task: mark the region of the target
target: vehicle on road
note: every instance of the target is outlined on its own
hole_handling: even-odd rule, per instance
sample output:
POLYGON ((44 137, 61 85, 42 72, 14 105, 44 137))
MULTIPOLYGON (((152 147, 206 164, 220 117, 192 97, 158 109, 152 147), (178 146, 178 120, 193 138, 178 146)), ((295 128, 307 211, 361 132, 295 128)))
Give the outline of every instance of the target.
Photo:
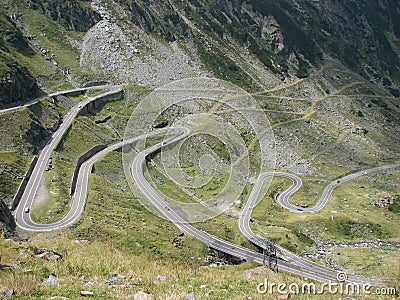
POLYGON ((78 107, 81 108, 82 106, 82 104, 79 104, 78 107))
POLYGON ((169 212, 170 208, 166 205, 165 204, 165 210, 166 208, 169 212))
POLYGON ((24 211, 25 213, 29 213, 30 212, 30 208, 29 207, 25 207, 24 211))

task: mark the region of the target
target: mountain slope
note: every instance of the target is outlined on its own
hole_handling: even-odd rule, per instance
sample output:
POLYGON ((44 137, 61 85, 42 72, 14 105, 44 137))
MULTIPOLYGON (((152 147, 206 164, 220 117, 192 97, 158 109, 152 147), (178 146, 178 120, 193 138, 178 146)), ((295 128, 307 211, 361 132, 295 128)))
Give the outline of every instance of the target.
POLYGON ((33 98, 41 94, 41 93, 36 80, 28 69, 20 63, 20 57, 24 57, 28 59, 35 53, 20 30, 12 21, 10 17, 3 14, 4 10, 0 7, 0 107, 6 107, 19 102, 23 102, 28 99, 33 98))
MULTIPOLYGON (((0 9, 0 80, 0 106, 18 105, 44 92, 68 89, 94 81, 106 81, 124 86, 125 98, 109 103, 103 103, 89 113, 78 116, 53 154, 31 212, 37 222, 52 222, 60 219, 69 208, 71 180, 78 158, 98 145, 111 144, 122 139, 127 122, 136 106, 154 89, 177 80, 203 76, 220 78, 245 88, 261 108, 245 107, 247 119, 226 104, 213 106, 214 102, 196 98, 184 88, 185 101, 165 109, 152 128, 177 124, 180 119, 213 113, 215 118, 222 121, 227 133, 232 128, 250 150, 250 171, 243 176, 231 176, 245 183, 244 191, 225 213, 194 226, 244 247, 255 248, 238 230, 237 219, 250 193, 262 159, 258 137, 250 125, 261 109, 269 119, 261 128, 273 132, 276 158, 274 169, 298 175, 304 184, 293 197, 292 202, 303 207, 313 207, 327 185, 346 175, 373 167, 394 163, 400 160, 399 47, 399 4, 395 1, 273 0, 189 0, 88 0, 4 0, 0 9)), ((123 168, 122 150, 110 153, 95 163, 90 175, 86 208, 78 222, 64 231, 41 234, 17 232, 29 241, 19 243, 0 239, 4 263, 18 262, 32 273, 0 272, 0 291, 15 288, 16 297, 50 297, 56 294, 75 299, 83 289, 94 291, 95 297, 122 298, 143 290, 159 298, 209 297, 214 298, 258 297, 256 287, 266 276, 250 279, 239 271, 247 265, 212 268, 202 268, 216 257, 208 247, 145 209, 129 187, 123 168), (65 254, 57 263, 33 255, 31 247, 50 248, 65 254), (58 289, 43 284, 52 273, 62 280, 58 289)), ((317 214, 293 214, 279 207, 274 198, 290 185, 288 179, 274 178, 269 189, 252 214, 252 227, 255 232, 315 262, 362 276, 388 279, 388 286, 398 286, 398 270, 392 269, 393 261, 399 259, 399 210, 400 170, 394 169, 363 176, 340 186, 325 209, 317 214)), ((0 116, 0 228, 6 235, 14 233, 15 223, 8 207, 34 155, 41 150, 61 122, 67 110, 80 101, 99 92, 95 90, 75 97, 44 98, 39 102, 0 116)), ((182 188, 165 175, 161 153, 155 153, 147 164, 146 179, 153 181, 155 189, 177 201, 190 202, 195 197, 208 201, 225 188, 225 181, 232 173, 227 163, 231 158, 223 142, 214 136, 197 132, 179 148, 179 170, 190 179, 214 169, 208 158, 224 166, 204 185, 182 188)), ((294 279, 281 274, 278 281, 294 279)), ((148 140, 148 145, 157 142, 161 137, 148 140)), ((268 279, 279 278, 268 272, 268 279)))
MULTIPOLYGON (((283 80, 290 81, 296 78, 308 76, 323 65, 326 58, 333 58, 368 80, 385 88, 395 96, 399 96, 399 37, 399 2, 392 0, 376 1, 325 1, 285 0, 277 2, 269 0, 201 1, 135 1, 119 0, 114 2, 109 0, 79 1, 34 0, 27 4, 22 1, 8 2, 2 9, 2 59, 4 65, 1 78, 5 81, 10 78, 22 87, 29 86, 31 91, 35 90, 33 74, 45 89, 54 78, 76 84, 75 77, 91 77, 93 73, 104 78, 155 85, 164 84, 172 80, 201 75, 212 75, 232 82, 250 90, 261 90, 274 86, 283 80), (40 55, 52 64, 45 73, 36 71, 40 55), (75 54, 67 56, 67 51, 70 46, 79 57, 82 70, 77 70, 75 54), (55 49, 54 41, 65 40, 63 49, 55 49), (24 17, 28 14, 34 14, 37 24, 24 17), (24 49, 25 58, 14 55, 24 49), (16 26, 21 24, 25 32, 21 32, 16 26), (88 32, 85 38, 79 32, 88 32)), ((21 101, 20 96, 7 92, 7 101, 21 101)), ((15 90, 15 85, 5 86, 3 90, 15 90)))
POLYGON ((131 1, 119 0, 120 5, 128 9, 131 21, 149 33, 154 34, 168 42, 185 39, 184 37, 201 35, 203 45, 210 41, 216 43, 219 49, 224 49, 231 41, 240 45, 240 52, 253 54, 272 72, 285 76, 290 68, 294 68, 295 74, 301 77, 307 76, 311 67, 320 67, 324 57, 329 56, 339 60, 352 70, 360 74, 365 78, 391 87, 396 96, 399 82, 399 50, 395 43, 400 39, 399 2, 391 0, 378 2, 365 0, 340 2, 334 1, 273 1, 267 0, 237 1, 192 1, 188 2, 176 1, 153 1, 150 5, 145 1, 131 1))

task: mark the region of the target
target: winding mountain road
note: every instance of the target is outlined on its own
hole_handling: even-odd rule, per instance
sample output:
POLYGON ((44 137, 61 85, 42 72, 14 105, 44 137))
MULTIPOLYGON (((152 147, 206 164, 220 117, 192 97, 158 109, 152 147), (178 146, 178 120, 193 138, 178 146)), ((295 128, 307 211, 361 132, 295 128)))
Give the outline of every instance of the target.
POLYGON ((277 176, 287 178, 292 181, 292 186, 283 192, 277 197, 277 201, 282 207, 287 209, 292 212, 299 213, 316 213, 323 209, 331 198, 334 189, 340 185, 355 179, 361 176, 369 174, 376 172, 390 169, 400 167, 400 163, 395 163, 397 164, 386 165, 364 170, 346 176, 332 182, 324 189, 323 193, 318 201, 314 207, 308 208, 299 207, 295 205, 290 202, 290 197, 301 187, 302 183, 301 179, 297 175, 281 172, 271 172, 265 173, 260 176, 259 180, 264 180, 268 177, 272 177, 277 176))
MULTIPOLYGON (((174 127, 169 130, 179 130, 179 135, 165 142, 157 144, 145 150, 137 155, 132 164, 131 169, 131 175, 136 185, 142 193, 161 213, 166 218, 183 231, 195 237, 209 247, 249 261, 256 262, 262 264, 264 259, 261 254, 243 247, 227 242, 196 228, 188 222, 184 217, 169 207, 167 202, 163 198, 144 177, 145 165, 147 156, 163 147, 173 143, 187 136, 190 132, 186 127, 174 127)), ((331 269, 324 268, 308 261, 278 246, 282 254, 277 261, 279 269, 298 275, 323 282, 331 281, 336 282, 338 273, 331 269)), ((252 232, 249 225, 250 216, 256 202, 262 186, 263 181, 267 178, 279 174, 288 178, 291 174, 274 172, 270 172, 261 174, 254 187, 247 203, 239 220, 239 227, 242 233, 253 243, 258 244, 259 237, 252 232)), ((365 284, 377 283, 377 281, 353 276, 348 276, 347 280, 354 283, 365 284)), ((290 190, 294 193, 300 187, 296 187, 290 190)), ((301 187, 301 179, 299 183, 301 187)))
MULTIPOLYGON (((383 170, 400 167, 400 163, 387 165, 361 171, 344 177, 329 184, 325 189, 321 197, 314 207, 306 209, 296 206, 290 202, 290 198, 302 185, 301 179, 296 175, 283 172, 267 172, 260 175, 254 185, 248 200, 238 220, 238 225, 241 232, 253 243, 262 248, 265 247, 265 238, 255 234, 250 227, 250 223, 252 212, 257 203, 264 181, 269 178, 278 177, 282 177, 292 180, 292 185, 277 197, 277 203, 294 213, 315 213, 324 208, 331 198, 334 188, 342 184, 361 176, 383 170)), ((333 270, 328 270, 300 257, 280 246, 275 245, 282 258, 293 265, 313 271, 319 274, 323 274, 327 276, 333 276, 333 270)), ((355 283, 377 283, 377 281, 361 279, 351 276, 348 280, 355 283)))
MULTIPOLYGON (((150 133, 117 143, 106 148, 91 157, 80 166, 77 183, 70 210, 61 221, 51 224, 38 224, 31 219, 30 212, 26 212, 32 205, 47 162, 52 152, 83 106, 95 100, 103 94, 86 100, 75 106, 67 113, 63 122, 54 134, 46 147, 42 150, 20 202, 15 212, 16 223, 20 228, 30 231, 52 231, 68 226, 77 221, 84 209, 87 195, 89 173, 94 163, 106 154, 123 146, 131 144, 146 137, 170 131, 176 132, 176 135, 141 152, 134 159, 130 169, 131 176, 140 191, 162 215, 183 231, 195 237, 209 247, 240 258, 262 264, 264 255, 255 251, 227 242, 196 228, 185 220, 184 216, 175 210, 168 207, 168 203, 163 198, 144 177, 145 166, 147 156, 163 147, 173 144, 189 135, 190 129, 183 127, 174 127, 155 130, 150 133)), ((322 209, 329 200, 335 187, 357 177, 374 172, 400 166, 400 164, 393 165, 384 166, 362 171, 342 178, 328 185, 315 207, 305 210, 299 211, 297 207, 290 203, 289 199, 301 186, 302 182, 300 178, 295 175, 282 172, 269 172, 261 174, 256 182, 240 217, 238 224, 241 232, 253 243, 260 246, 260 240, 265 239, 254 234, 250 227, 250 218, 265 179, 275 176, 281 176, 292 180, 292 186, 281 194, 277 200, 279 204, 293 212, 316 212, 322 209)), ((281 253, 277 260, 279 269, 304 277, 323 282, 337 282, 337 272, 317 265, 278 246, 281 253)), ((348 281, 361 284, 377 282, 366 279, 349 276, 348 281)), ((108 93, 115 92, 120 87, 113 87, 108 93)))
MULTIPOLYGON (((120 92, 122 87, 116 86, 111 87, 107 86, 108 92, 102 94, 94 97, 91 97, 77 104, 71 108, 65 116, 61 124, 51 137, 47 145, 43 148, 38 156, 38 159, 21 197, 21 200, 14 213, 17 224, 20 228, 27 230, 34 230, 38 231, 45 230, 52 230, 67 222, 64 219, 53 226, 49 227, 43 224, 37 224, 32 221, 30 214, 25 212, 28 208, 30 210, 33 203, 49 159, 53 151, 70 126, 73 120, 83 108, 86 105, 102 97, 120 92)), ((68 216, 78 210, 79 206, 74 201, 68 216)))

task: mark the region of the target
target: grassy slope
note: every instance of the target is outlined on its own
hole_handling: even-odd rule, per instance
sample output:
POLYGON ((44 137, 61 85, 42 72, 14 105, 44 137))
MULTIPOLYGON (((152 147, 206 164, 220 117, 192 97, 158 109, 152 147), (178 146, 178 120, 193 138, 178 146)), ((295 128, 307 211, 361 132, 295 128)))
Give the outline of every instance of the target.
POLYGON ((45 173, 45 183, 51 195, 50 200, 42 204, 36 206, 33 210, 33 218, 40 222, 53 222, 63 216, 69 208, 70 199, 69 190, 73 173, 79 157, 97 145, 104 144, 111 144, 118 141, 119 137, 116 131, 123 136, 123 125, 135 106, 134 102, 138 96, 147 92, 147 88, 131 88, 127 87, 127 92, 130 98, 106 104, 102 111, 98 115, 92 116, 90 115, 77 117, 73 123, 65 138, 57 147, 53 157, 53 161, 54 169, 45 173), (96 120, 104 119, 107 115, 112 117, 108 124, 95 124, 96 120))
MULTIPOLYGON (((311 206, 317 201, 326 185, 334 179, 356 171, 395 161, 398 150, 395 134, 397 122, 391 119, 398 107, 391 97, 387 97, 364 82, 356 82, 353 75, 334 65, 328 65, 313 76, 294 84, 271 90, 256 97, 272 121, 272 125, 277 135, 290 143, 300 158, 292 158, 287 167, 292 167, 306 160, 318 172, 311 175, 301 176, 304 182, 303 186, 293 198, 293 202, 300 205, 311 206), (376 117, 381 113, 383 122, 372 126, 369 120, 376 117), (381 108, 392 106, 393 112, 385 111, 381 108), (394 152, 383 151, 384 147, 394 152), (389 126, 394 122, 394 127, 389 126)), ((273 200, 275 195, 290 186, 287 180, 275 178, 267 195, 253 213, 258 225, 254 229, 296 253, 312 253, 316 251, 316 240, 320 243, 331 241, 352 243, 362 241, 399 241, 400 235, 397 224, 399 220, 398 213, 375 207, 373 203, 381 198, 382 193, 395 193, 399 188, 399 170, 393 170, 362 177, 336 189, 332 201, 321 213, 313 215, 296 215, 281 209, 273 200)), ((243 242, 237 229, 236 222, 221 216, 198 226, 216 235, 239 243, 243 242)), ((345 267, 359 274, 370 276, 381 276, 382 273, 389 274, 390 265, 382 261, 381 272, 377 272, 376 268, 362 269, 358 263, 349 262, 345 267)), ((159 190, 185 198, 185 194, 163 178, 164 185, 159 190)), ((212 192, 203 187, 200 194, 205 199, 212 197, 212 192)), ((224 152, 213 149, 222 157, 224 152)), ((196 173, 196 169, 187 170, 196 173)))
MULTIPOLYGON (((131 194, 120 168, 122 162, 121 153, 116 150, 95 164, 95 174, 91 175, 87 208, 81 220, 68 235, 68 239, 80 238, 99 241, 98 249, 109 243, 124 252, 129 259, 147 257, 167 264, 170 260, 179 261, 178 267, 192 257, 205 257, 208 252, 205 246, 188 237, 176 240, 177 229, 168 222, 154 216, 142 208, 131 194)), ((322 213, 312 216, 300 216, 287 213, 278 207, 272 200, 275 193, 281 191, 289 185, 286 181, 279 179, 275 180, 267 196, 256 209, 254 215, 259 225, 255 229, 290 249, 299 252, 303 251, 311 252, 315 250, 315 244, 305 234, 327 241, 334 239, 353 242, 361 238, 398 240, 398 230, 395 225, 398 221, 398 214, 384 212, 370 205, 371 200, 365 203, 359 201, 368 193, 373 195, 383 191, 395 190, 397 186, 398 170, 390 174, 357 180, 356 187, 362 184, 365 188, 358 188, 359 193, 354 193, 354 183, 350 183, 338 189, 331 204, 322 213), (385 213, 386 218, 370 220, 372 215, 385 213), (331 223, 332 210, 337 210, 331 223), (364 230, 367 223, 371 232, 364 230), (370 212, 364 215, 366 207, 370 212)), ((96 144, 117 139, 114 131, 103 125, 95 125, 94 121, 111 115, 110 124, 121 133, 137 99, 147 93, 146 89, 128 89, 128 97, 122 100, 106 104, 98 115, 79 117, 65 140, 53 156, 55 169, 45 174, 48 180, 56 178, 53 182, 48 182, 54 205, 43 209, 38 215, 42 221, 47 217, 47 221, 55 220, 65 213, 68 202, 62 203, 67 199, 71 172, 77 157, 96 144), (47 213, 49 209, 56 211, 49 219, 47 213), (82 134, 86 143, 77 143, 77 139, 82 140, 82 134), (80 129, 79 137, 76 129, 80 129)), ((221 216, 205 223, 195 225, 218 236, 246 246, 250 246, 237 229, 236 220, 221 216)), ((295 198, 296 203, 311 205, 316 199, 328 178, 324 177, 319 181, 312 177, 306 178, 305 185, 295 198), (311 189, 308 183, 313 183, 311 189)), ((344 266, 349 269, 354 269, 359 273, 365 274, 359 269, 359 263, 353 261, 344 266)), ((166 181, 165 188, 175 195, 182 192, 166 181)), ((302 114, 307 115, 314 102, 306 101, 304 109, 300 107, 302 114)), ((336 169, 336 176, 351 171, 348 167, 336 169)), ((200 194, 206 198, 215 191, 202 190, 200 194)), ((63 266, 56 274, 67 274, 63 266)), ((287 88, 286 95, 293 92, 293 88, 287 88)), ((376 274, 376 268, 372 268, 369 274, 376 274)), ((269 98, 269 107, 276 98, 269 98)), ((386 274, 386 269, 382 266, 380 271, 386 274)), ((276 128, 284 127, 278 121, 276 128)), ((282 93, 282 90, 275 90, 274 94, 282 93)), ((79 274, 83 271, 72 269, 79 274)), ((307 153, 307 148, 303 148, 303 153, 307 153)), ((297 95, 295 91, 290 97, 297 95)))
POLYGON ((66 110, 63 107, 49 103, 47 99, 43 100, 27 108, 0 115, 1 124, 0 147, 0 160, 2 176, 2 185, 1 194, 6 197, 7 202, 11 200, 11 195, 15 194, 21 178, 17 177, 24 175, 28 168, 33 156, 37 151, 37 145, 44 141, 44 136, 37 135, 40 129, 42 135, 47 135, 51 131, 53 127, 57 125, 59 120, 59 114, 66 110), (36 128, 32 132, 31 128, 36 128))
MULTIPOLYGON (((296 283, 300 285, 305 282, 284 273, 275 273, 265 270, 265 274, 253 275, 250 279, 245 276, 246 271, 256 266, 248 263, 238 266, 227 266, 215 268, 200 268, 196 267, 201 263, 197 258, 186 260, 180 259, 176 260, 168 259, 159 260, 146 254, 138 254, 132 255, 131 251, 120 248, 112 242, 93 242, 88 245, 79 245, 68 238, 58 238, 54 240, 40 239, 29 243, 0 240, 3 262, 16 262, 24 269, 31 269, 31 273, 24 273, 17 271, 0 271, 0 290, 15 289, 15 299, 45 299, 52 296, 60 295, 73 299, 79 299, 80 291, 87 290, 94 292, 94 299, 123 299, 140 291, 152 294, 155 299, 184 299, 189 293, 195 293, 199 298, 224 299, 276 299, 278 295, 261 295, 257 293, 257 285, 267 279, 271 283, 296 283), (29 246, 55 249, 65 255, 62 260, 50 262, 35 257, 29 246), (47 286, 42 284, 42 280, 47 279, 50 274, 57 276, 61 281, 58 287, 47 286), (112 286, 106 282, 118 274, 129 276, 120 282, 126 286, 112 286), (166 281, 160 281, 156 279, 158 274, 166 276, 166 281)), ((337 296, 325 294, 320 296, 298 295, 295 299, 337 299, 337 296)), ((190 242, 194 242, 189 238, 185 238, 190 242)), ((372 296, 365 299, 373 299, 372 296)))
MULTIPOLYGON (((185 237, 174 246, 177 230, 168 222, 158 219, 142 208, 130 193, 119 167, 121 163, 121 152, 113 152, 95 165, 95 174, 91 175, 88 207, 79 224, 70 231, 67 240, 57 240, 59 250, 77 254, 63 263, 46 263, 47 270, 41 271, 42 264, 28 254, 23 263, 36 268, 33 276, 2 272, 4 287, 14 284, 27 285, 26 296, 35 292, 39 297, 50 296, 54 291, 39 284, 40 280, 53 273, 61 277, 65 275, 66 284, 57 290, 73 299, 86 281, 106 280, 113 268, 128 272, 132 270, 146 279, 146 283, 138 287, 159 296, 175 288, 187 292, 189 284, 193 285, 195 291, 202 293, 199 284, 188 283, 185 278, 200 276, 196 268, 188 267, 187 262, 192 257, 205 257, 207 249, 192 238, 185 237), (154 285, 151 275, 157 272, 183 277, 176 285, 154 285), (100 241, 87 248, 71 244, 70 239, 84 238, 100 241), (100 256, 108 258, 93 267, 78 255, 93 260, 100 256), (121 249, 122 258, 107 250, 113 248, 121 249), (172 262, 177 270, 177 275, 170 274, 172 262), (146 264, 150 266, 147 271, 140 268, 146 264), (136 248, 136 241, 142 246, 136 248), (161 263, 156 265, 149 260, 161 263)), ((395 101, 380 99, 381 95, 369 98, 375 92, 364 84, 354 84, 354 77, 339 69, 328 67, 309 79, 264 93, 258 100, 271 120, 277 135, 284 136, 290 131, 298 140, 288 141, 301 157, 312 157, 319 173, 317 179, 310 176, 305 178, 305 185, 294 199, 295 203, 312 205, 318 197, 326 182, 344 174, 391 159, 391 154, 381 149, 398 150, 397 138, 388 139, 394 130, 386 127, 397 120, 381 106, 386 103, 395 110, 398 105, 395 101), (345 135, 347 130, 340 126, 331 125, 341 120, 332 113, 326 118, 326 109, 339 108, 346 118, 368 128, 371 139, 378 141, 378 145, 367 144, 357 135, 345 135), (371 129, 361 115, 373 116, 385 123, 371 129), (308 119, 324 129, 319 132, 309 126, 308 119), (348 164, 343 158, 355 157, 355 161, 348 164), (337 153, 355 146, 355 151, 337 153), (364 105, 372 103, 372 109, 366 109, 364 105)), ((365 200, 365 194, 375 195, 385 191, 398 189, 398 170, 394 176, 386 174, 365 179, 360 189, 358 184, 350 183, 338 189, 331 204, 320 214, 310 217, 290 214, 277 207, 269 194, 256 209, 254 216, 259 222, 258 230, 294 251, 315 251, 314 244, 304 233, 326 241, 337 239, 353 242, 362 238, 399 240, 398 215, 372 206, 373 199, 365 200), (366 231, 366 224, 372 229, 366 231), (333 213, 335 219, 330 223, 333 213), (374 217, 383 214, 382 218, 374 217)), ((108 104, 96 117, 79 117, 63 145, 55 155, 55 170, 46 173, 48 187, 54 196, 47 206, 36 212, 38 219, 46 221, 56 220, 66 212, 70 179, 76 158, 98 143, 117 139, 115 131, 103 125, 95 125, 93 121, 112 115, 110 123, 121 134, 133 106, 129 99, 108 104), (76 147, 83 136, 76 134, 77 129, 84 133, 85 147, 76 147), (48 210, 53 210, 53 214, 48 215, 48 210)), ((21 59, 35 74, 49 82, 49 89, 61 89, 60 70, 67 67, 71 68, 75 76, 87 77, 79 71, 77 53, 65 40, 65 34, 71 34, 71 38, 79 40, 80 36, 75 33, 66 33, 61 27, 35 12, 35 18, 29 18, 30 12, 24 11, 21 21, 38 40, 41 45, 55 53, 60 66, 58 71, 49 63, 43 68, 43 58, 36 53, 31 60, 21 59), (47 35, 40 35, 43 29, 47 35)), ((225 270, 216 270, 203 281, 206 285, 216 281, 215 289, 221 298, 249 295, 254 295, 254 286, 236 276, 237 268, 230 267, 225 270), (237 279, 238 293, 226 286, 226 281, 237 279)), ((221 216, 199 226, 221 237, 249 246, 237 229, 236 220, 221 216)), ((228 68, 220 77, 238 81, 243 76, 243 86, 252 86, 251 80, 236 68, 228 68)), ((2 255, 15 262, 17 251, 4 242, 1 247, 2 255)), ((11 157, 15 150, 11 149, 0 156, 6 164, 13 165, 15 161, 11 157)), ((286 181, 278 179, 273 183, 271 192, 281 190, 288 186, 286 181)), ((345 267, 364 274, 359 261, 346 262, 345 267)), ((101 295, 111 297, 108 289, 97 285, 94 289, 101 295)), ((17 138, 27 125, 21 123, 20 131, 9 136, 17 138)), ((169 183, 165 188, 171 193, 180 193, 169 183)), ((26 111, 21 111, 16 119, 25 121, 26 111)), ((201 189, 198 193, 206 198, 211 194, 201 189)), ((388 274, 387 265, 383 265, 379 271, 388 274)), ((39 239, 38 244, 49 245, 49 241, 39 239)), ((232 65, 231 60, 221 58, 222 62, 232 65)), ((366 274, 378 274, 375 267, 366 274)), ((29 156, 21 161, 27 166, 29 156)), ((19 126, 8 126, 14 130, 19 126)))
MULTIPOLYGON (((28 52, 18 51, 14 49, 9 53, 2 52, 1 54, 9 60, 16 60, 20 65, 29 69, 33 76, 37 78, 41 88, 47 92, 63 90, 70 88, 74 85, 96 80, 103 80, 97 76, 95 79, 91 74, 83 72, 80 67, 80 53, 79 46, 85 33, 71 30, 67 30, 56 21, 54 21, 40 10, 30 9, 25 1, 15 1, 15 3, 7 3, 8 10, 4 10, 4 13, 20 15, 18 21, 23 27, 27 35, 31 37, 31 45, 28 52), (46 55, 40 54, 40 49, 46 50, 46 55), (69 75, 65 75, 68 69, 69 75)), ((2 60, 0 63, 0 76, 6 70, 7 66, 2 60)), ((81 0, 79 5, 86 7, 91 5, 81 0)), ((78 20, 84 23, 90 20, 78 20)), ((63 17, 63 12, 60 17, 63 17)))
MULTIPOLYGON (((82 72, 79 66, 79 50, 73 47, 69 41, 74 40, 79 42, 84 34, 65 30, 62 26, 35 10, 29 9, 23 1, 10 2, 6 1, 2 10, 3 14, 0 19, 2 34, 8 42, 1 46, 0 77, 11 69, 7 63, 17 61, 19 66, 28 68, 31 73, 39 80, 41 87, 47 92, 68 89, 73 86, 64 78, 63 71, 69 69, 72 77, 84 82, 92 80, 91 76, 82 72), (17 31, 10 21, 6 19, 5 15, 10 13, 21 14, 19 21, 30 36, 36 36, 33 40, 38 46, 49 51, 48 58, 53 54, 58 66, 54 65, 52 61, 47 60, 32 46, 26 48, 21 32, 17 31)), ((65 108, 49 105, 45 100, 31 108, 6 114, 1 116, 1 142, 0 149, 2 153, 0 157, 2 180, 1 194, 8 197, 9 202, 19 183, 18 175, 22 175, 26 172, 34 151, 32 142, 26 139, 26 133, 30 125, 36 123, 45 128, 52 128, 58 120, 58 114, 65 112, 65 108), (11 155, 16 153, 20 156, 10 160, 11 155), (15 161, 20 159, 23 161, 16 166, 15 161)))

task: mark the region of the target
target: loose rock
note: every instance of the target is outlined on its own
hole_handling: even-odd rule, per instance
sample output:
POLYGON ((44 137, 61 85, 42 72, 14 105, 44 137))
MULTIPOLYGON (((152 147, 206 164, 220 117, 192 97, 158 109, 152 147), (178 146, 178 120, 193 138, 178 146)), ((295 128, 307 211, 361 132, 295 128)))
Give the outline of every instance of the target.
POLYGON ((150 300, 154 297, 150 294, 148 294, 142 291, 137 292, 135 295, 134 295, 129 298, 129 299, 136 300, 150 300))
POLYGON ((95 294, 93 292, 89 291, 82 291, 80 292, 81 296, 86 297, 91 297, 95 294))
POLYGON ((50 261, 55 261, 63 258, 63 254, 54 250, 47 249, 45 248, 41 248, 31 247, 31 249, 34 253, 36 257, 44 259, 50 261))
POLYGON ((10 297, 15 294, 15 292, 14 288, 12 288, 10 289, 5 292, 4 291, 4 296, 5 298, 10 297))
POLYGON ((192 292, 193 293, 188 294, 185 296, 185 300, 191 300, 200 299, 200 297, 198 297, 198 295, 192 292))
POLYGON ((60 284, 60 279, 53 275, 50 275, 49 278, 43 281, 43 284, 51 286, 59 286, 60 284))
POLYGON ((156 278, 156 281, 160 282, 165 281, 168 279, 167 276, 158 274, 156 278))

